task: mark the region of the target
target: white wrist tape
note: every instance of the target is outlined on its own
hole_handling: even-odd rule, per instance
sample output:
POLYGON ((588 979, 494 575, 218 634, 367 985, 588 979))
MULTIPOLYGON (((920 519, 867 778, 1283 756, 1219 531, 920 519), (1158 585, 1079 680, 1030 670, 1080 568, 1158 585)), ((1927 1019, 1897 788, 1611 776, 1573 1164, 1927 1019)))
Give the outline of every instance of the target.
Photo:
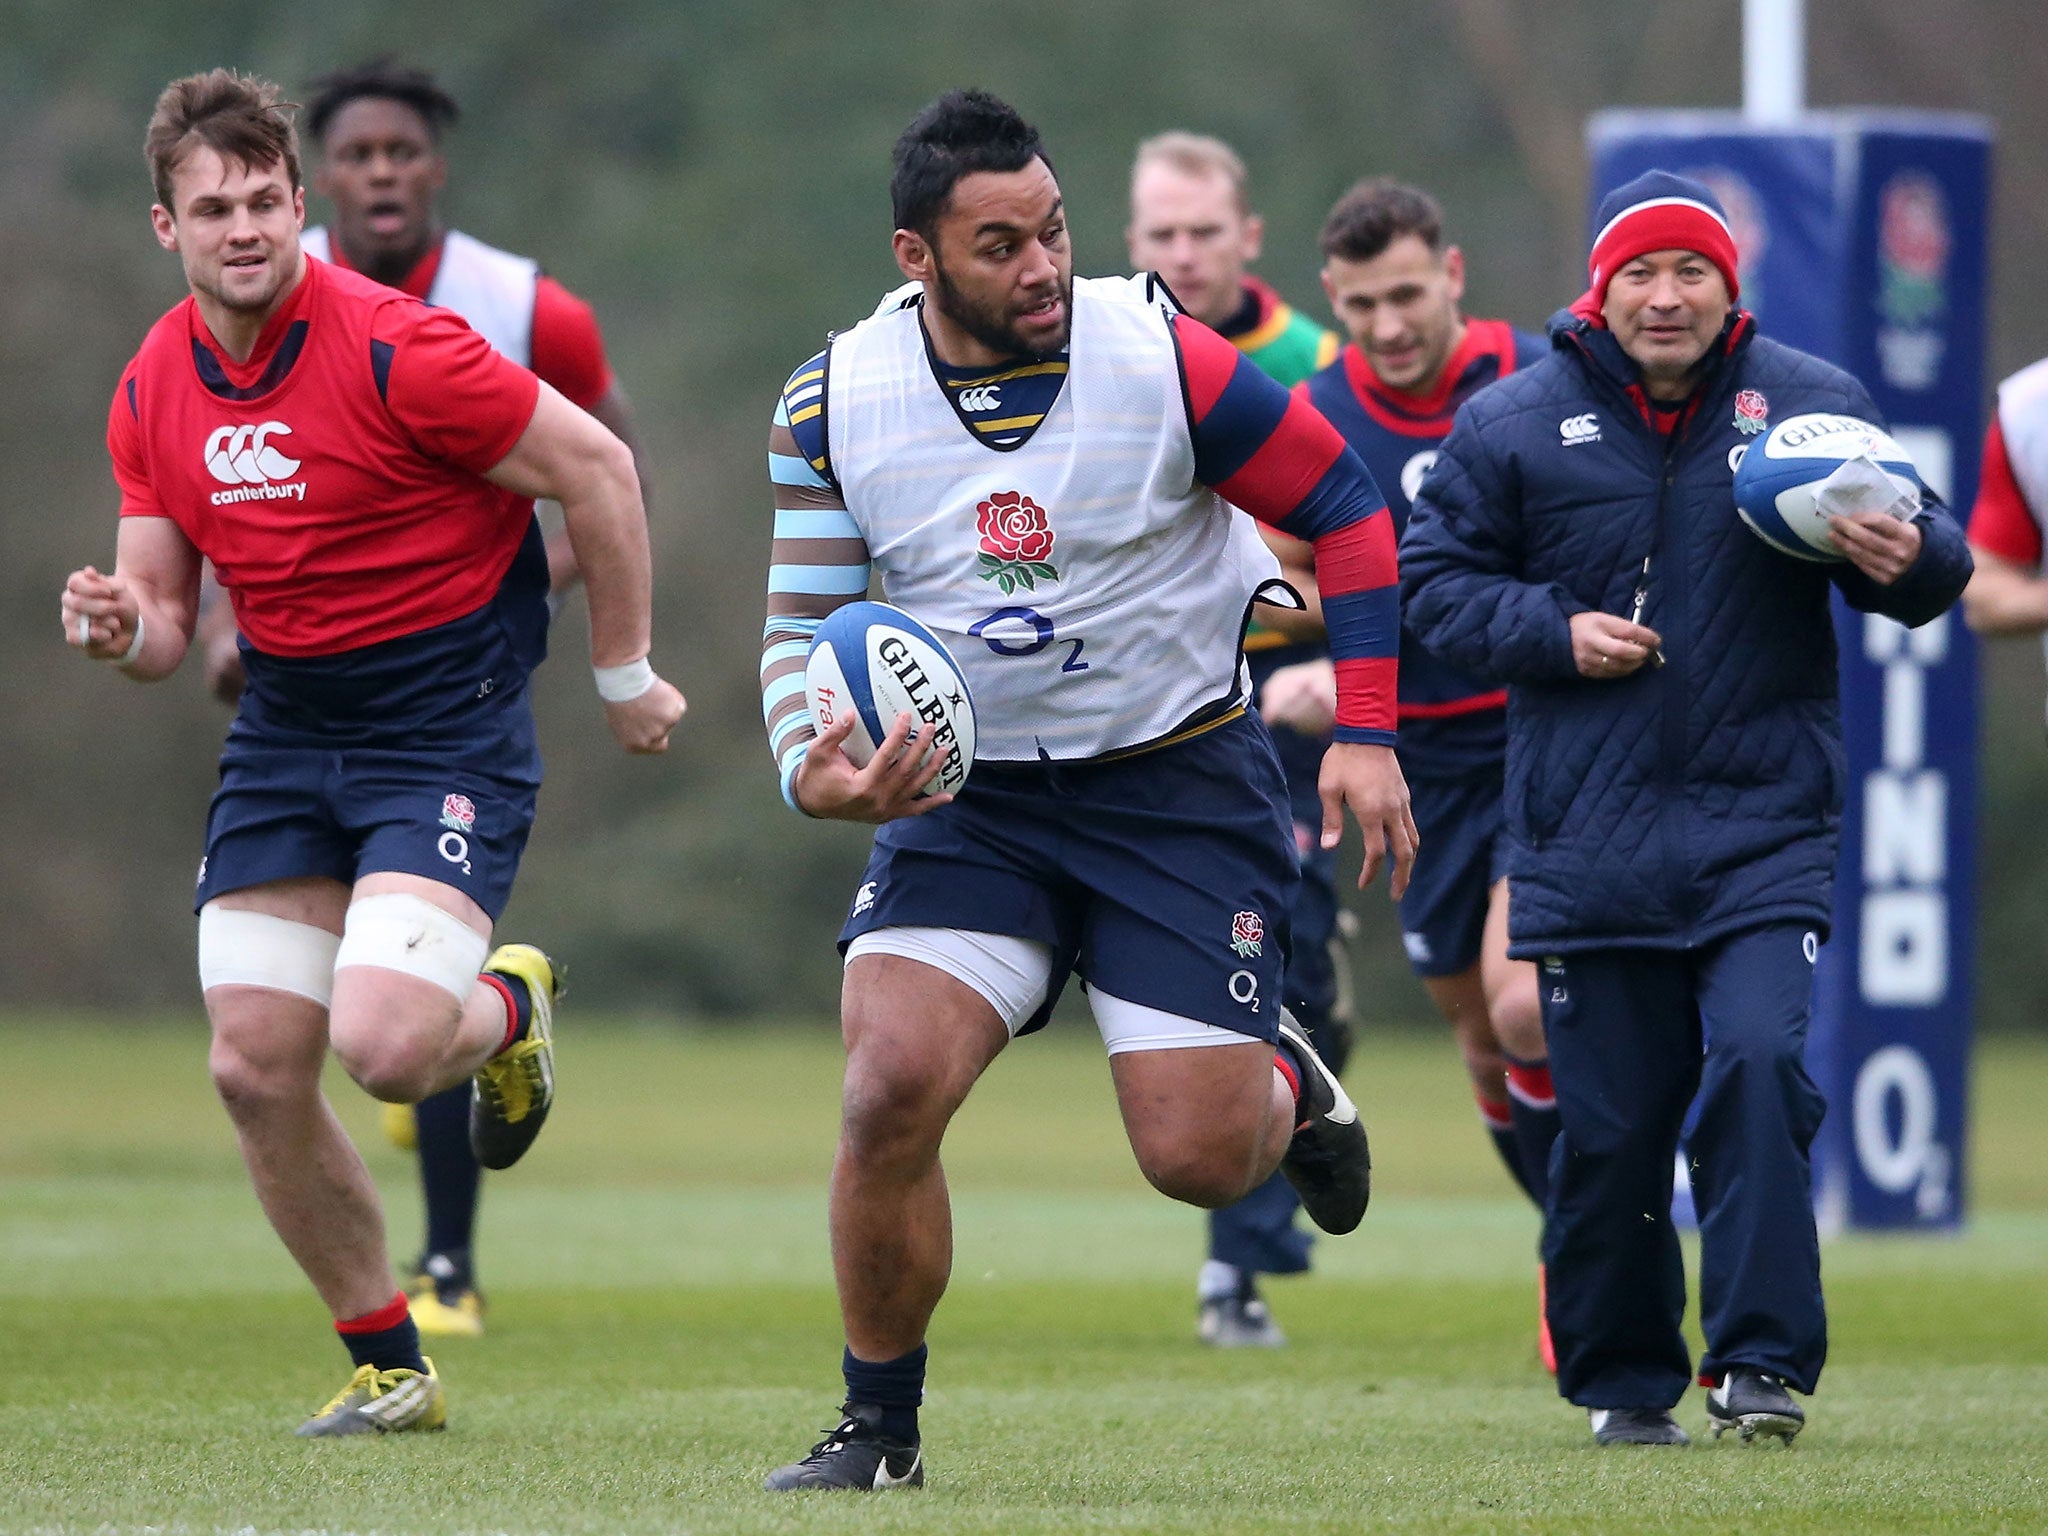
POLYGON ((216 899, 201 908, 198 925, 198 964, 203 990, 230 985, 265 988, 303 997, 325 1008, 331 1001, 335 960, 342 938, 315 926, 256 911, 223 908, 216 899))
POLYGON ((454 915, 416 895, 386 891, 357 899, 348 909, 335 968, 370 966, 413 976, 451 993, 459 1002, 468 998, 489 950, 489 940, 454 915))
POLYGON ((594 667, 593 672, 597 690, 601 698, 607 703, 623 703, 639 698, 653 687, 657 679, 646 656, 635 661, 612 667, 594 667))
POLYGON ((124 666, 134 661, 141 651, 144 643, 144 621, 139 609, 136 616, 134 633, 130 643, 124 652, 118 657, 104 658, 117 666, 124 666))

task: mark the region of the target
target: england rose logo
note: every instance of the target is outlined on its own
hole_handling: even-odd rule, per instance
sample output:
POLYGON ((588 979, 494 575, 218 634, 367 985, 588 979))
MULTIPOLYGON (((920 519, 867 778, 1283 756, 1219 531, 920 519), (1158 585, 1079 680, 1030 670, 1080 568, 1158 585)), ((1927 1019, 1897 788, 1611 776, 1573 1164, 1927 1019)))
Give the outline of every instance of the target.
POLYGON ((1734 425, 1737 430, 1747 435, 1753 435, 1763 430, 1767 423, 1768 405, 1766 397, 1759 391, 1752 389, 1743 389, 1737 394, 1734 404, 1735 414, 1734 425))
POLYGON ((1261 955, 1264 928, 1262 918, 1254 912, 1243 911, 1235 914, 1232 921, 1231 948, 1242 958, 1253 958, 1261 955))
POLYGON ((440 820, 440 824, 452 830, 465 833, 473 831, 477 808, 469 798, 458 793, 449 793, 444 799, 440 820))
POLYGON ((1019 589, 1035 590, 1037 580, 1057 581, 1058 571, 1049 561, 1056 540, 1043 508, 1020 491, 999 491, 977 504, 980 578, 994 581, 1006 596, 1019 589))

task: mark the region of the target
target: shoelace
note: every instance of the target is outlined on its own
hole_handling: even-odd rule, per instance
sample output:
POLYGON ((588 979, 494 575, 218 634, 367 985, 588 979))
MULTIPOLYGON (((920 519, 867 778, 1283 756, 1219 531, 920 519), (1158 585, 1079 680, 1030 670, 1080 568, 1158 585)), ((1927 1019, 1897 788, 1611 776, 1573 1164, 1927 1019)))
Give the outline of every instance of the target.
POLYGON ((358 1389, 368 1386, 373 1397, 377 1395, 379 1373, 374 1365, 365 1365, 358 1368, 341 1391, 324 1406, 319 1416, 323 1417, 341 1408, 358 1389))
POLYGON ((804 1466, 816 1463, 844 1448, 853 1439, 863 1437, 866 1426, 856 1419, 848 1417, 835 1428, 825 1431, 826 1438, 813 1447, 812 1451, 803 1460, 804 1466))

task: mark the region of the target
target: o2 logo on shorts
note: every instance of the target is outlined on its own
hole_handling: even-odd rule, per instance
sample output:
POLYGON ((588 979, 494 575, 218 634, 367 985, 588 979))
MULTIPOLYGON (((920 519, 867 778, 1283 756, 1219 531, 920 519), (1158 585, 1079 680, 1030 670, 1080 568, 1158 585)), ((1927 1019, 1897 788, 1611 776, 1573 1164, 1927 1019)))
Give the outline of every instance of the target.
POLYGON ((446 862, 459 866, 465 875, 473 874, 468 834, 474 831, 478 810, 470 798, 459 793, 451 792, 444 796, 438 824, 445 829, 438 840, 437 851, 446 862))
POLYGON ((1255 1014, 1260 1011, 1259 983, 1254 973, 1246 969, 1239 969, 1231 974, 1227 983, 1227 988, 1233 1001, 1249 1007, 1255 1014))

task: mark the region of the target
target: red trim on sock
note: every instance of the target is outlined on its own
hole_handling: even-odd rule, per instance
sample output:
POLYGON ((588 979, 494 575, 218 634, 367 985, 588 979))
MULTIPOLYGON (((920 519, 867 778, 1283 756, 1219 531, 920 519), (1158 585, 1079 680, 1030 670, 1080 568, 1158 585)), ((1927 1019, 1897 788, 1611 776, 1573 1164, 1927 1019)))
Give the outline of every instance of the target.
POLYGON ((336 1319, 334 1326, 341 1335, 359 1335, 383 1332, 402 1325, 409 1316, 409 1303, 404 1291, 395 1294, 392 1300, 377 1310, 349 1319, 336 1319))
POLYGON ((1475 1088, 1475 1099, 1481 1120, 1490 1130, 1503 1131, 1511 1129, 1512 1123, 1510 1103, 1506 1097, 1494 1098, 1475 1088))
POLYGON ((1510 1093, 1527 1105, 1539 1109, 1549 1109, 1555 1107, 1555 1091, 1547 1061, 1529 1063, 1510 1060, 1507 1065, 1507 1080, 1510 1093))
POLYGON ((1275 1067, 1283 1077, 1294 1100, 1298 1115, 1300 1108, 1302 1089, 1300 1079, 1294 1066, 1284 1053, 1276 1051, 1274 1062, 1275 1067))
POLYGON ((519 1026, 519 1019, 516 1001, 508 985, 501 977, 488 973, 480 973, 479 980, 484 984, 493 988, 500 995, 506 1010, 507 1022, 503 1039, 493 1055, 501 1054, 514 1044, 519 1026))
POLYGON ((1712 1389, 1720 1386, 1720 1379, 1703 1372, 1696 1379, 1697 1385, 1703 1388, 1712 1389))

